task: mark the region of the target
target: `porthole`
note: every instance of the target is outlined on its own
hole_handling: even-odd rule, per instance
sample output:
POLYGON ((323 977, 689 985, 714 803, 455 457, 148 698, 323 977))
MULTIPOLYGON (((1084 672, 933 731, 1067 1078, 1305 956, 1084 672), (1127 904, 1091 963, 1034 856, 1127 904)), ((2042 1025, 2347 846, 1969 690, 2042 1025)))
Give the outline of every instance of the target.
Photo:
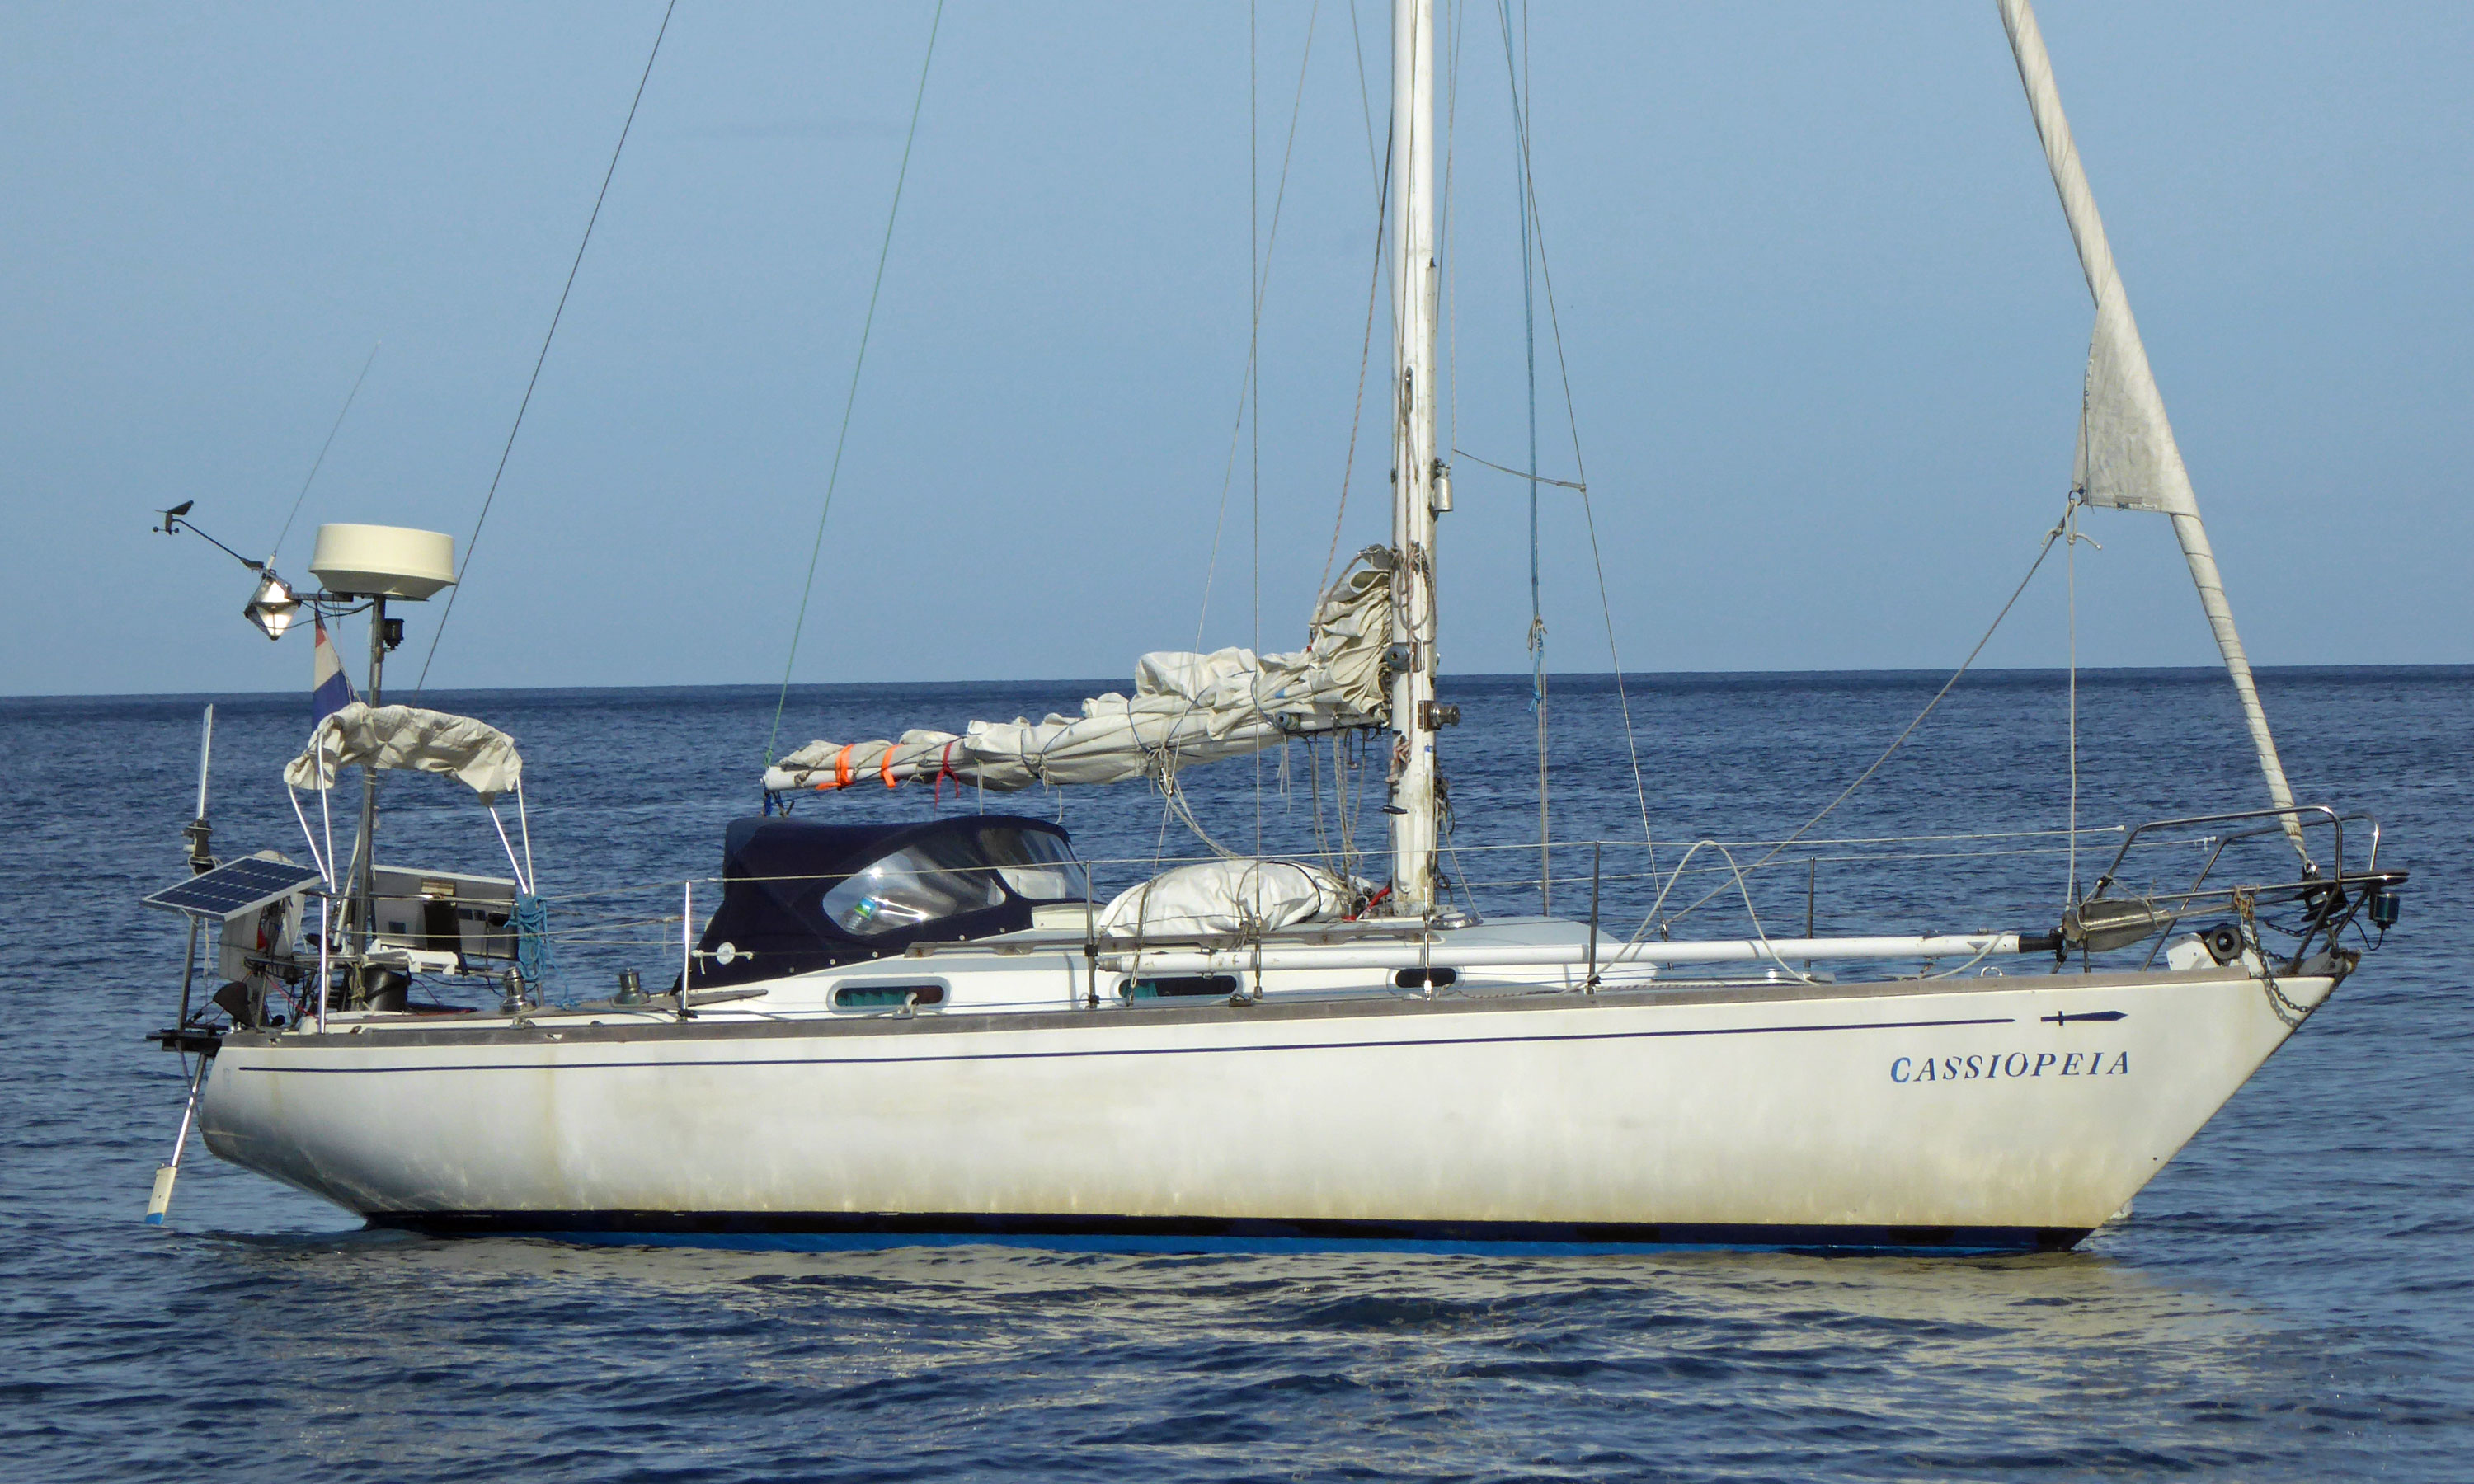
POLYGON ((941 983, 908 984, 872 983, 841 985, 834 990, 833 1004, 837 1010, 879 1010, 937 1007, 945 1001, 946 989, 941 983))
POLYGON ((1233 975, 1193 975, 1138 978, 1121 981, 1118 991, 1120 997, 1131 1000, 1195 997, 1225 997, 1238 993, 1239 980, 1233 975))

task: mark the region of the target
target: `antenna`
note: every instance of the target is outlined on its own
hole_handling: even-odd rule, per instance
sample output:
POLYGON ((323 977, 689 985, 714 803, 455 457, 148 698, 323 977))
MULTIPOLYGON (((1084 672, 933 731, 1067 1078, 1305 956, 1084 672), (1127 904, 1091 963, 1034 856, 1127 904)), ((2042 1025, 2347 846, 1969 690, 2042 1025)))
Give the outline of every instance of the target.
MULTIPOLYGON (((424 601, 456 582, 452 538, 444 533, 374 525, 329 523, 319 527, 308 569, 324 585, 323 596, 364 598, 369 602, 370 641, 365 700, 372 708, 382 705, 384 658, 402 641, 403 620, 387 615, 388 600, 424 601)), ((355 847, 348 921, 354 933, 356 962, 365 968, 375 929, 375 838, 379 768, 365 761, 359 832, 355 847)))
POLYGON ((198 777, 197 799, 194 820, 182 830, 189 851, 189 863, 194 874, 201 874, 214 868, 215 862, 209 848, 211 832, 207 818, 208 784, 215 707, 210 704, 205 707, 198 777))

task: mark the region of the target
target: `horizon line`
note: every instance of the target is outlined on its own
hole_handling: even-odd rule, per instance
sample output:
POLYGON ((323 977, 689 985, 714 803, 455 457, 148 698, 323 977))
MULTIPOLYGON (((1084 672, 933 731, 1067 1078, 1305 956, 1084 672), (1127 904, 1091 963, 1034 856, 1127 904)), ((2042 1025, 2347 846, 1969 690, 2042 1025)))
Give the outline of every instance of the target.
MULTIPOLYGON (((791 691, 848 691, 916 688, 1058 686, 1099 693, 1129 684, 1130 680, 1067 676, 1047 678, 881 681, 794 682, 791 691)), ((436 694, 547 695, 693 690, 766 692, 779 688, 775 682, 670 682, 614 684, 457 686, 432 687, 436 694)), ((1626 682, 1758 679, 1789 680, 1822 677, 1947 677, 1947 670, 1915 667, 1874 668, 1623 671, 1626 682)), ((0 693, 0 704, 46 701, 279 701, 307 693, 303 690, 0 693)), ((2416 673, 2474 672, 2474 662, 2423 662, 2419 663, 2254 665, 2257 675, 2297 678, 2344 674, 2405 676, 2416 673)), ((2085 677, 2201 679, 2224 676, 2220 664, 2162 666, 2084 666, 2076 673, 2085 677)), ((2004 666, 1971 669, 1970 677, 2067 677, 2071 672, 2067 666, 2004 666)), ((1441 681, 1530 682, 1528 672, 1445 672, 1441 681)), ((1550 695, 1553 682, 1612 681, 1614 671, 1549 671, 1550 695)))

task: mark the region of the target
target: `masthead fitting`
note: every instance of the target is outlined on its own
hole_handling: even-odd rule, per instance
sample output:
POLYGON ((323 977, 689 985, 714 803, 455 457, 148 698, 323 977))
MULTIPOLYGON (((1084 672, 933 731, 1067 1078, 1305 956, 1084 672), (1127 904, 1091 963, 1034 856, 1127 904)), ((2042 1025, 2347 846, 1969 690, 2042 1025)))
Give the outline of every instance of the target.
POLYGON ((324 524, 319 529, 309 568, 330 593, 423 601, 455 582, 452 538, 444 533, 365 524, 324 524))

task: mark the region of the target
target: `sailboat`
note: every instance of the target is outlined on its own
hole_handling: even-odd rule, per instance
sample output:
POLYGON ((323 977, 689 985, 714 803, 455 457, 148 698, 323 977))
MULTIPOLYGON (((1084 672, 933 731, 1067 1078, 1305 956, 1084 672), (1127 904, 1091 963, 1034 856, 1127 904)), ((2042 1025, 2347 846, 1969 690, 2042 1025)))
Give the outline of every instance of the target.
MULTIPOLYGON (((158 1038, 196 1060, 171 1175, 194 1119, 209 1151, 389 1228, 640 1240, 999 1240, 1191 1248, 1226 1243, 1733 1244, 1821 1249, 2067 1249, 2114 1217, 2340 986, 2396 918, 2404 873, 2381 865, 2375 822, 2292 799, 2027 0, 1998 2, 2097 310, 2072 491, 2079 504, 2162 513, 2181 544, 2257 751, 2268 797, 2258 810, 2142 825, 2057 922, 1874 937, 1673 939, 1552 917, 1479 919, 1442 889, 1441 735, 1458 717, 1438 696, 1435 635, 1450 472, 1438 435, 1434 3, 1395 0, 1389 227, 1394 327, 1392 530, 1321 596, 1302 650, 1144 656, 1131 693, 1093 697, 1077 715, 809 745, 766 765, 764 788, 811 806, 732 825, 718 903, 681 888, 675 979, 650 990, 631 972, 606 999, 547 1002, 539 990, 544 935, 514 741, 484 723, 381 701, 386 606, 437 592, 453 571, 422 534, 335 526, 313 563, 327 602, 371 610, 371 694, 328 715, 285 775, 312 861, 206 856, 202 784, 197 875, 149 899, 221 936, 225 987, 158 1038), (1146 780, 1173 796, 1177 771, 1310 737, 1371 736, 1384 778, 1385 880, 1340 861, 1226 855, 1179 866, 1103 901, 1061 826, 1024 815, 970 811, 897 826, 834 822, 832 795, 863 783, 1009 792, 1146 780), (367 850, 380 772, 445 774, 473 792, 510 866, 502 879, 382 867, 367 850), (2188 887, 2131 893, 2118 866, 2142 840, 2197 832, 2213 846, 2188 887), (497 1005, 449 1013, 410 993, 459 974, 501 987, 497 1005), (332 791, 361 769, 361 844, 338 859, 332 791)), ((252 606, 265 627, 300 601, 286 588, 252 606)))

